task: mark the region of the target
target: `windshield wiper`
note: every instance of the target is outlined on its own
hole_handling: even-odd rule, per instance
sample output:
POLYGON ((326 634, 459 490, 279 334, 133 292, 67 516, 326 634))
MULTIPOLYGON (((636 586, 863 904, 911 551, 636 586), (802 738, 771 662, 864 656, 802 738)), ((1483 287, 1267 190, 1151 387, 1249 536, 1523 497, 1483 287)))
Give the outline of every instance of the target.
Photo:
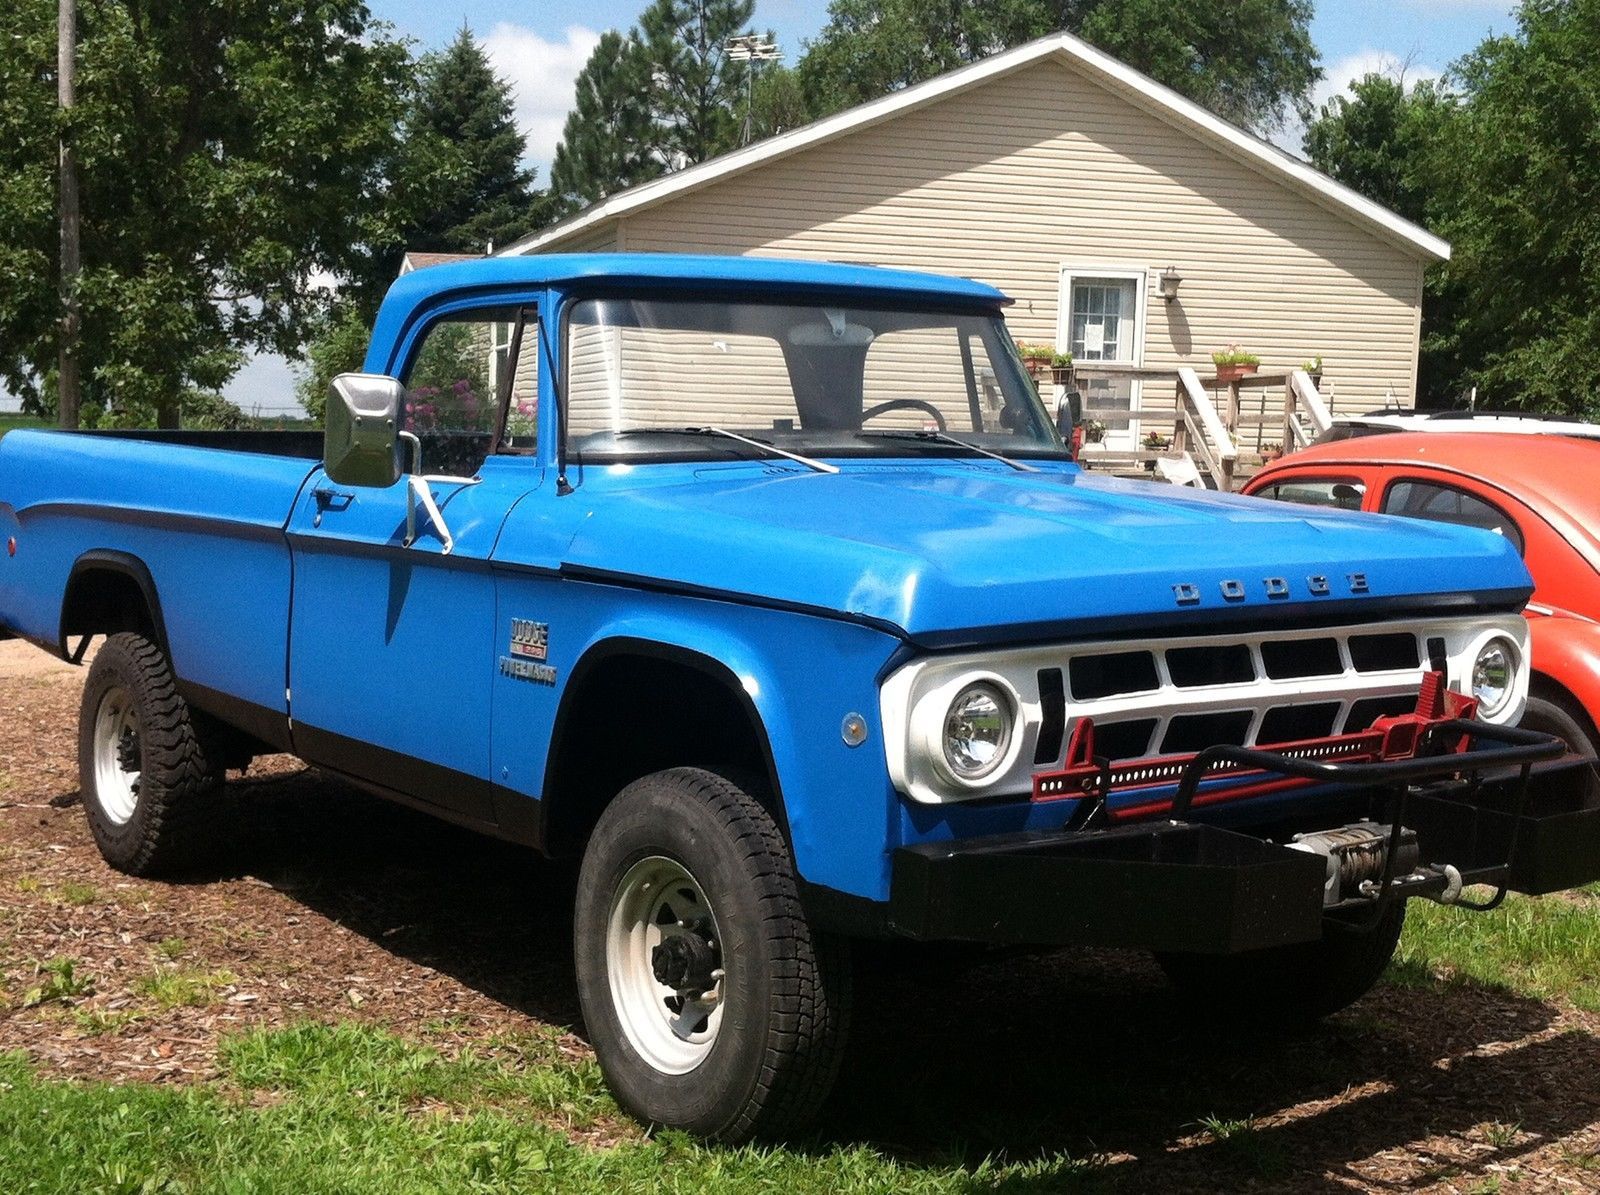
POLYGON ((781 448, 769 442, 751 438, 719 427, 709 426, 670 428, 632 428, 615 433, 619 436, 647 435, 716 436, 723 437, 796 462, 820 473, 833 474, 840 472, 838 467, 781 448))
POLYGON ((964 448, 984 456, 1001 462, 1018 471, 1031 472, 1040 471, 1035 467, 937 430, 919 430, 915 431, 859 431, 855 433, 858 437, 871 437, 904 440, 941 442, 964 448))

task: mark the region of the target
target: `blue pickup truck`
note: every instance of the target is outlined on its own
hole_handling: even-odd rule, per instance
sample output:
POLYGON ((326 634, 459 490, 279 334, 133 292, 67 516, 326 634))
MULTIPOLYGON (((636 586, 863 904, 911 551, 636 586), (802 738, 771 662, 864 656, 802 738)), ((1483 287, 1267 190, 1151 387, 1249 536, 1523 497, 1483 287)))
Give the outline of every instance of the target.
POLYGON ((90 829, 109 863, 133 874, 174 873, 205 853, 226 770, 283 751, 393 800, 580 864, 574 954, 586 1027, 618 1100, 643 1119, 730 1140, 798 1126, 828 1093, 845 1042, 853 951, 891 939, 998 947, 1120 946, 1150 949, 1199 1009, 1283 1021, 1319 1018, 1368 990, 1394 950, 1408 898, 1478 906, 1600 878, 1600 805, 1590 768, 1555 739, 1516 727, 1527 694, 1526 571, 1511 544, 1478 530, 1311 509, 1086 475, 1067 452, 1075 403, 1049 410, 1023 368, 1002 318, 1005 296, 975 282, 851 265, 662 256, 544 256, 441 266, 402 276, 381 307, 363 372, 334 381, 323 434, 13 432, 0 447, 0 625, 76 663, 97 640, 81 706, 80 784, 90 829))

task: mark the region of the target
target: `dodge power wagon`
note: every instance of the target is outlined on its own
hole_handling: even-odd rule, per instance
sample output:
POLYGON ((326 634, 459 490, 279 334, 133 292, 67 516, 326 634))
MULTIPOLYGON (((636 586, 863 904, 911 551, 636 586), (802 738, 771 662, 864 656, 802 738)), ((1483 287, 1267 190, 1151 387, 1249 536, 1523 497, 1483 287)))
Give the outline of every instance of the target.
POLYGON ((1411 897, 1475 908, 1600 878, 1600 805, 1591 768, 1555 737, 1517 726, 1529 692, 1528 573, 1510 542, 1483 531, 1088 476, 1069 457, 1074 402, 1052 412, 1028 378, 1003 320, 1004 295, 974 282, 866 267, 773 260, 620 255, 492 259, 416 271, 395 282, 378 316, 364 370, 333 382, 323 434, 12 432, 0 446, 0 624, 73 662, 98 640, 82 698, 79 763, 88 826, 109 864, 138 875, 180 871, 213 842, 226 770, 281 751, 385 797, 579 863, 574 919, 575 969, 586 1028, 616 1098, 641 1119, 731 1140, 794 1129, 826 1097, 845 1044, 853 951, 885 939, 1009 948, 1112 946, 1153 950, 1192 1010, 1283 1022, 1324 1017, 1365 993, 1391 957, 1411 897))

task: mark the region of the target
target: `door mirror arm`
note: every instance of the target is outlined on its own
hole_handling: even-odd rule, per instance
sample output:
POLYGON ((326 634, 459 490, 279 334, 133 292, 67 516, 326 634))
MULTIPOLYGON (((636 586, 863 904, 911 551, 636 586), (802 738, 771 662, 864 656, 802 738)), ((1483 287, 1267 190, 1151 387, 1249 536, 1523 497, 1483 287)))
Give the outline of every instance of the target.
POLYGON ((419 504, 442 540, 441 555, 449 555, 453 550, 454 540, 431 488, 432 482, 447 483, 465 487, 480 484, 481 477, 430 476, 422 474, 422 449, 420 439, 413 432, 401 431, 397 437, 409 445, 411 457, 411 469, 406 477, 407 489, 406 532, 403 546, 409 548, 415 543, 417 536, 417 508, 419 504))

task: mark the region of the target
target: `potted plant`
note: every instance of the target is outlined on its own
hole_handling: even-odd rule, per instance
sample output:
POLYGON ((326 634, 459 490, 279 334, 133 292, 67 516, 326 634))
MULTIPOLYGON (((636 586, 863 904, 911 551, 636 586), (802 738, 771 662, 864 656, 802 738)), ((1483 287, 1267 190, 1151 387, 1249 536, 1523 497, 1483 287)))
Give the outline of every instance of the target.
POLYGON ((1052 361, 1056 354, 1052 344, 1034 344, 1018 341, 1017 347, 1027 369, 1031 375, 1037 376, 1050 367, 1052 361))
POLYGON ((1323 372, 1323 359, 1320 354, 1302 363, 1301 369, 1308 374, 1314 384, 1320 388, 1323 372))
POLYGON ((1085 443, 1099 443, 1103 441, 1106 433, 1106 425, 1097 419, 1089 418, 1082 423, 1083 439, 1085 443))
MULTIPOLYGON (((1155 431, 1151 431, 1142 438, 1142 445, 1148 451, 1154 453, 1161 453, 1170 446, 1170 439, 1155 431)), ((1144 467, 1147 472, 1154 472, 1156 465, 1154 460, 1145 460, 1144 467)))
POLYGON ((1277 442, 1267 442, 1260 447, 1259 452, 1263 462, 1269 462, 1276 461, 1284 455, 1284 449, 1282 444, 1277 442))
POLYGON ((1212 357, 1216 370, 1217 381, 1221 383, 1233 383, 1257 371, 1260 363, 1259 356, 1245 351, 1237 344, 1230 344, 1223 349, 1213 352, 1212 357))
POLYGON ((1072 379, 1073 356, 1068 352, 1057 351, 1052 353, 1050 364, 1053 383, 1060 385, 1069 385, 1072 379))

